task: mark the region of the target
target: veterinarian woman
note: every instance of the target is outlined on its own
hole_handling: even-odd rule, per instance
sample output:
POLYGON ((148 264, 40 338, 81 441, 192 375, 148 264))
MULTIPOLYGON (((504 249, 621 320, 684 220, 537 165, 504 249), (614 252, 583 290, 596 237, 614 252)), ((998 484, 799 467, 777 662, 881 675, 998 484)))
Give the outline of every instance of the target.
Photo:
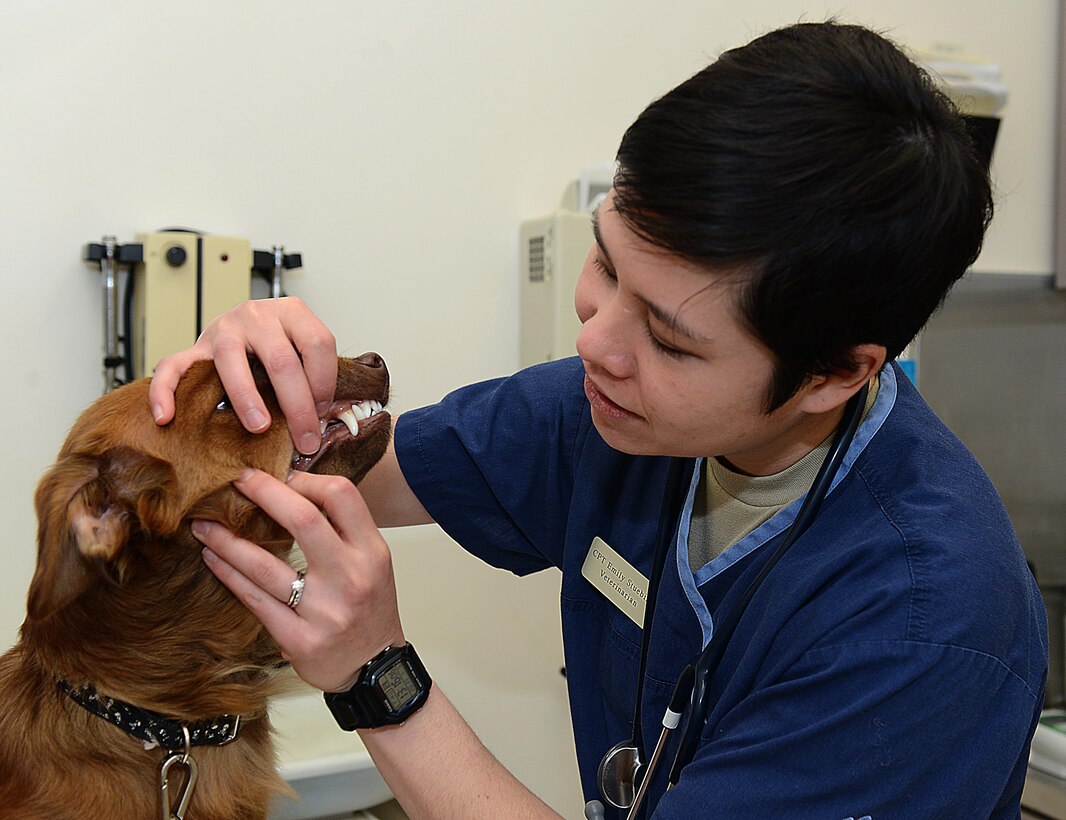
MULTIPOLYGON (((808 23, 773 32, 725 55, 646 109, 622 138, 614 188, 596 215, 596 237, 577 283, 578 356, 459 390, 432 407, 405 413, 396 422, 394 447, 357 490, 342 479, 297 474, 285 483, 255 472, 237 485, 294 534, 309 558, 302 601, 292 608, 294 570, 214 525, 197 526, 209 567, 267 625, 302 678, 325 690, 346 692, 383 649, 404 645, 387 548, 376 527, 435 521, 470 552, 517 573, 561 567, 566 667, 583 788, 588 801, 625 802, 626 756, 610 758, 600 784, 598 765, 614 744, 637 745, 647 765, 678 678, 684 678, 675 710, 694 714, 679 766, 673 766, 687 718, 667 739, 640 808, 655 818, 1017 818, 1030 738, 1043 700, 1047 630, 1041 600, 1001 503, 981 469, 891 362, 977 256, 992 208, 988 177, 951 105, 895 47, 867 29, 808 23), (857 424, 814 521, 790 527, 846 417, 857 424), (729 639, 695 678, 681 673, 721 631, 729 639), (743 595, 772 556, 778 561, 743 608, 743 595), (630 618, 627 595, 655 610, 630 618)), ((249 349, 265 362, 301 452, 319 446, 318 416, 333 396, 336 350, 331 333, 297 299, 246 303, 213 323, 193 348, 161 362, 150 393, 158 423, 171 420, 173 387, 191 360, 213 356, 243 424, 255 432, 268 423, 245 361, 249 349)), ((553 813, 492 758, 437 687, 402 724, 360 732, 398 800, 413 817, 542 817, 553 813)), ((422 685, 417 667, 404 666, 400 706, 422 685)))

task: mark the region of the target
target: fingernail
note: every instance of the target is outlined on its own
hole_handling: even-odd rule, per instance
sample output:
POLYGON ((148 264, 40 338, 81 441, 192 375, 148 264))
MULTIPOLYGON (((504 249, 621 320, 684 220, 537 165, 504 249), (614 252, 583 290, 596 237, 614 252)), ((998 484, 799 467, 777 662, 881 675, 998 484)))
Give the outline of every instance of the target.
POLYGON ((202 551, 202 556, 205 562, 209 564, 215 564, 218 560, 218 556, 210 549, 205 547, 202 551))
POLYGON ((154 420, 158 423, 160 422, 163 416, 163 409, 160 405, 156 404, 151 407, 154 420))
POLYGON ((192 533, 198 538, 200 538, 207 534, 209 527, 208 522, 201 520, 194 520, 191 525, 192 533))
POLYGON ((316 404, 316 411, 319 418, 324 418, 327 414, 332 404, 331 402, 320 402, 316 404))
POLYGON ((306 455, 314 454, 319 448, 321 441, 321 437, 312 433, 308 432, 301 435, 298 448, 300 452, 306 455))
POLYGON ((236 482, 246 482, 250 480, 255 474, 255 470, 251 467, 246 467, 238 478, 236 482))
POLYGON ((264 414, 256 408, 252 408, 247 411, 245 419, 252 432, 256 432, 266 427, 268 420, 264 414))

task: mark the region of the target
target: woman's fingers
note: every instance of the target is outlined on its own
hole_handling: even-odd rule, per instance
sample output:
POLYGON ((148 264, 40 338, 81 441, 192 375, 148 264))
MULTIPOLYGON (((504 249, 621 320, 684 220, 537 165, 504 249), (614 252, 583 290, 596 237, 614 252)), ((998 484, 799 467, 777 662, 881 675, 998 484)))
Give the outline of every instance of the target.
POLYGON ((353 543, 362 536, 371 533, 376 534, 378 530, 371 514, 360 492, 347 478, 336 476, 321 476, 297 471, 288 478, 287 486, 295 491, 321 509, 341 537, 346 540, 353 543))
POLYGON ((217 370, 233 406, 244 426, 252 432, 259 432, 269 427, 270 419, 247 362, 248 351, 254 353, 266 370, 297 450, 305 454, 315 453, 320 445, 319 416, 315 391, 326 392, 331 400, 336 380, 336 351, 332 336, 300 300, 260 300, 243 304, 218 318, 204 334, 214 356, 217 370), (313 390, 310 384, 307 368, 311 369, 317 384, 313 390), (332 373, 332 380, 321 375, 322 369, 332 373), (305 347, 310 351, 306 357, 297 350, 305 347))
POLYGON ((181 376, 193 361, 204 358, 213 358, 227 395, 243 425, 251 432, 260 432, 270 427, 270 416, 252 376, 247 360, 248 353, 254 353, 266 369, 297 449, 304 454, 314 453, 320 445, 319 418, 325 414, 332 402, 337 376, 336 341, 332 334, 301 300, 291 298, 249 301, 225 313, 209 325, 193 348, 166 358, 159 363, 148 395, 157 424, 167 424, 174 416, 174 391, 181 376))
POLYGON ((332 551, 338 546, 342 546, 337 531, 317 504, 312 500, 300 494, 293 488, 262 471, 249 468, 234 484, 239 491, 260 507, 300 543, 310 561, 315 550, 312 546, 310 555, 304 545, 324 545, 328 551, 332 551))
POLYGON ((248 347, 246 341, 234 337, 226 336, 216 340, 211 347, 211 355, 229 401, 245 429, 254 433, 262 432, 269 428, 271 423, 270 415, 255 383, 248 360, 248 347))
POLYGON ((302 678, 323 689, 347 688, 363 663, 389 645, 403 641, 389 551, 356 489, 346 478, 296 474, 288 486, 268 474, 250 469, 234 485, 299 542, 308 563, 302 599, 294 610, 287 606, 296 572, 281 559, 216 524, 197 522, 193 531, 210 550, 203 555, 212 571, 265 625, 302 678))
MULTIPOLYGON (((316 452, 320 444, 319 418, 323 416, 331 404, 336 387, 337 363, 336 342, 331 332, 298 298, 263 300, 246 303, 232 317, 236 326, 233 338, 242 338, 242 344, 256 354, 266 370, 289 428, 296 448, 305 455, 316 452)), ((229 390, 225 376, 223 382, 229 390)))
POLYGON ((149 386, 149 402, 156 424, 163 425, 167 424, 174 418, 174 393, 179 380, 192 363, 198 359, 209 358, 208 354, 195 347, 164 358, 158 363, 149 386))
POLYGON ((300 354, 306 378, 315 406, 318 418, 324 417, 332 404, 336 388, 338 368, 336 339, 324 324, 308 310, 304 313, 296 314, 290 321, 291 329, 290 333, 300 354))
POLYGON ((259 619, 281 647, 298 646, 303 638, 305 623, 287 603, 295 572, 290 566, 258 546, 238 537, 220 525, 207 522, 197 522, 193 531, 206 547, 203 556, 209 568, 243 605, 259 619))
MULTIPOLYGON (((308 576, 313 578, 319 591, 328 582, 327 600, 341 599, 352 609, 363 607, 383 589, 391 588, 393 581, 391 555, 357 489, 346 478, 295 473, 286 485, 264 472, 250 469, 233 485, 288 532, 299 543, 307 563, 308 576)), ((234 547, 233 555, 240 571, 280 600, 288 600, 294 573, 278 569, 279 561, 271 556, 253 556, 234 547)), ((324 594, 321 590, 316 595, 315 609, 324 594)))

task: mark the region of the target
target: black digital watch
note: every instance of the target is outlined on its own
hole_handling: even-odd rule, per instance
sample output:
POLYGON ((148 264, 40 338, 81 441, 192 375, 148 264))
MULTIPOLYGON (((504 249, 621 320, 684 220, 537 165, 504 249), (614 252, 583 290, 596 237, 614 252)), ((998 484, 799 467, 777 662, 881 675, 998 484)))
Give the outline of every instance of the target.
POLYGON ((356 683, 346 692, 324 692, 325 702, 341 728, 347 731, 401 724, 425 703, 432 683, 431 679, 411 644, 396 647, 388 647, 365 665, 356 683))

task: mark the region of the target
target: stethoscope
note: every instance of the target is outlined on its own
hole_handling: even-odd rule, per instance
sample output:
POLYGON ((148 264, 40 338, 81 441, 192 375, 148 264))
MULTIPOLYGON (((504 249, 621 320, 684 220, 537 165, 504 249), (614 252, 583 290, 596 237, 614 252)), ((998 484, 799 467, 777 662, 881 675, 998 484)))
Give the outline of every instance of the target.
MULTIPOLYGON (((696 659, 682 670, 663 718, 661 732, 646 767, 643 761, 640 742, 643 689, 655 604, 667 554, 675 535, 681 484, 691 460, 673 459, 668 476, 666 492, 659 523, 642 638, 632 736, 609 749, 600 763, 598 774, 600 793, 611 806, 628 811, 625 820, 636 820, 671 733, 681 724, 687 701, 688 713, 669 773, 667 791, 677 784, 681 771, 694 757, 710 708, 709 683, 748 604, 765 578, 784 554, 812 523, 853 441, 865 408, 869 385, 865 385, 848 401, 842 423, 795 518, 771 556, 747 588, 736 605, 715 631, 711 640, 696 659)), ((585 816, 591 820, 604 817, 604 805, 594 800, 585 805, 585 816)))

